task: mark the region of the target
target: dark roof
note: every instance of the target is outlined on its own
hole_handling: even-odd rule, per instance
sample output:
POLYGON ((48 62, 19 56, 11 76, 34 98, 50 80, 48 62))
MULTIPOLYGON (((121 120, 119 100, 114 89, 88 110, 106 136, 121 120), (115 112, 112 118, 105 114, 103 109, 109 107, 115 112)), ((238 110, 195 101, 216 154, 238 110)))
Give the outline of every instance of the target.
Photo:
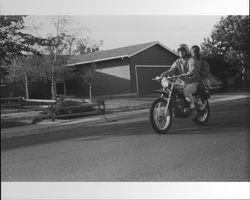
POLYGON ((150 43, 146 43, 135 45, 129 46, 113 49, 100 51, 92 53, 85 54, 73 56, 70 59, 69 57, 68 64, 65 66, 70 66, 82 64, 87 64, 87 63, 103 61, 108 60, 125 57, 131 57, 141 52, 142 51, 147 49, 152 46, 157 44, 161 46, 167 50, 174 54, 177 54, 171 50, 158 42, 148 42, 150 43))

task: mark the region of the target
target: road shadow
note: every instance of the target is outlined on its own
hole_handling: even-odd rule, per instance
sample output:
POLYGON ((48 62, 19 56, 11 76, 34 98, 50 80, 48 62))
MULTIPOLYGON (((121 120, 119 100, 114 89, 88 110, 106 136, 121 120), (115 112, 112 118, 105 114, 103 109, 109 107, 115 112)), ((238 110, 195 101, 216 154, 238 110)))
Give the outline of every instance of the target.
POLYGON ((6 128, 16 127, 21 126, 26 126, 31 124, 30 122, 26 122, 18 120, 14 120, 14 119, 11 120, 1 119, 1 129, 6 128))

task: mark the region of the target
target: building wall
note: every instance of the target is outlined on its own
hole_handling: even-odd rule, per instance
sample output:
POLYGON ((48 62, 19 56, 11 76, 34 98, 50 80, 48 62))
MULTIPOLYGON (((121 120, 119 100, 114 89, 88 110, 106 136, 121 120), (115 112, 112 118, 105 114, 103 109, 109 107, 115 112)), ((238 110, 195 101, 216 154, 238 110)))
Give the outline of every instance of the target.
MULTIPOLYGON (((142 65, 151 65, 153 69, 155 65, 155 71, 159 72, 159 70, 162 71, 162 67, 160 68, 158 67, 163 65, 168 66, 172 64, 178 57, 178 56, 168 51, 164 48, 159 45, 155 45, 150 48, 141 52, 134 56, 130 58, 126 58, 111 60, 104 61, 96 63, 97 84, 93 86, 92 90, 94 96, 108 95, 112 95, 130 93, 137 93, 136 77, 136 73, 135 66, 142 65)), ((84 82, 77 80, 73 80, 66 83, 67 91, 68 94, 78 96, 88 96, 88 86, 84 82)), ((90 67, 90 64, 76 66, 79 68, 86 68, 90 67)), ((145 80, 149 78, 147 76, 144 81, 141 79, 145 77, 140 77, 140 82, 145 84, 145 80)), ((168 69, 166 66, 166 70, 168 69)), ((150 82, 147 84, 151 84, 150 82)), ((140 73, 145 74, 146 73, 140 73)), ((144 86, 147 87, 147 85, 144 86)))
MULTIPOLYGON (((130 61, 131 81, 131 91, 135 93, 136 91, 137 93, 136 79, 136 75, 135 66, 138 65, 151 65, 152 67, 162 65, 166 66, 172 65, 172 64, 178 57, 178 56, 168 51, 164 48, 157 44, 146 50, 132 57, 131 57, 130 61)), ((168 70, 167 66, 166 68, 166 70, 168 70)), ((153 74, 152 77, 153 79, 153 74)))
POLYGON ((148 94, 152 94, 155 90, 160 89, 161 85, 160 82, 151 79, 162 73, 170 68, 170 64, 169 66, 165 65, 158 65, 160 66, 154 65, 136 65, 136 77, 137 91, 137 95, 141 96, 142 95, 148 94))
POLYGON ((93 88, 93 94, 100 95, 112 95, 117 94, 130 93, 130 81, 131 83, 130 76, 130 70, 129 65, 124 65, 120 66, 106 68, 96 70, 97 78, 97 83, 93 88))
POLYGON ((79 78, 77 78, 70 80, 66 81, 66 94, 69 95, 75 96, 78 97, 87 97, 88 95, 88 88, 86 84, 79 78))
MULTIPOLYGON (((95 74, 96 72, 96 83, 92 88, 92 92, 94 96, 109 95, 122 94, 126 93, 130 93, 130 89, 131 87, 130 85, 131 81, 130 74, 130 70, 127 57, 122 59, 118 59, 105 61, 96 63, 95 74)), ((82 81, 80 80, 72 80, 67 82, 67 92, 69 95, 82 96, 87 97, 88 95, 88 85, 82 81)), ((82 65, 77 67, 78 69, 82 68, 86 68, 86 69, 90 67, 89 63, 88 65, 82 65)))

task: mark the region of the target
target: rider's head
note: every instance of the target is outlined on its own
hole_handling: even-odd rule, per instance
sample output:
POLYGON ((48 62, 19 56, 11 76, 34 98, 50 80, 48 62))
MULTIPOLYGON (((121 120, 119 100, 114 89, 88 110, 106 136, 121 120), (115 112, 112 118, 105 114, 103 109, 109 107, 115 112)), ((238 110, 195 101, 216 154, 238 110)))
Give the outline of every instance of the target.
POLYGON ((178 49, 178 53, 181 58, 184 58, 189 56, 189 49, 187 45, 185 44, 180 44, 178 49))
POLYGON ((190 52, 191 50, 191 56, 197 59, 201 58, 200 57, 200 50, 199 46, 195 45, 193 47, 192 45, 190 52))

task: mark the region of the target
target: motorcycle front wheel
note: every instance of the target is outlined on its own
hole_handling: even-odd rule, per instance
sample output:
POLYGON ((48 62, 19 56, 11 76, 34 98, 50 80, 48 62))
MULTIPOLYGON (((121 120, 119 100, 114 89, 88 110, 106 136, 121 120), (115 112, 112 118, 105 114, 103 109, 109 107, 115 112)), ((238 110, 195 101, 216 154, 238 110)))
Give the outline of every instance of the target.
POLYGON ((153 129, 156 133, 161 134, 166 134, 169 130, 170 129, 172 124, 172 120, 173 116, 172 117, 171 109, 167 108, 167 100, 166 100, 162 98, 158 98, 153 101, 153 102, 150 109, 150 122, 153 129))

